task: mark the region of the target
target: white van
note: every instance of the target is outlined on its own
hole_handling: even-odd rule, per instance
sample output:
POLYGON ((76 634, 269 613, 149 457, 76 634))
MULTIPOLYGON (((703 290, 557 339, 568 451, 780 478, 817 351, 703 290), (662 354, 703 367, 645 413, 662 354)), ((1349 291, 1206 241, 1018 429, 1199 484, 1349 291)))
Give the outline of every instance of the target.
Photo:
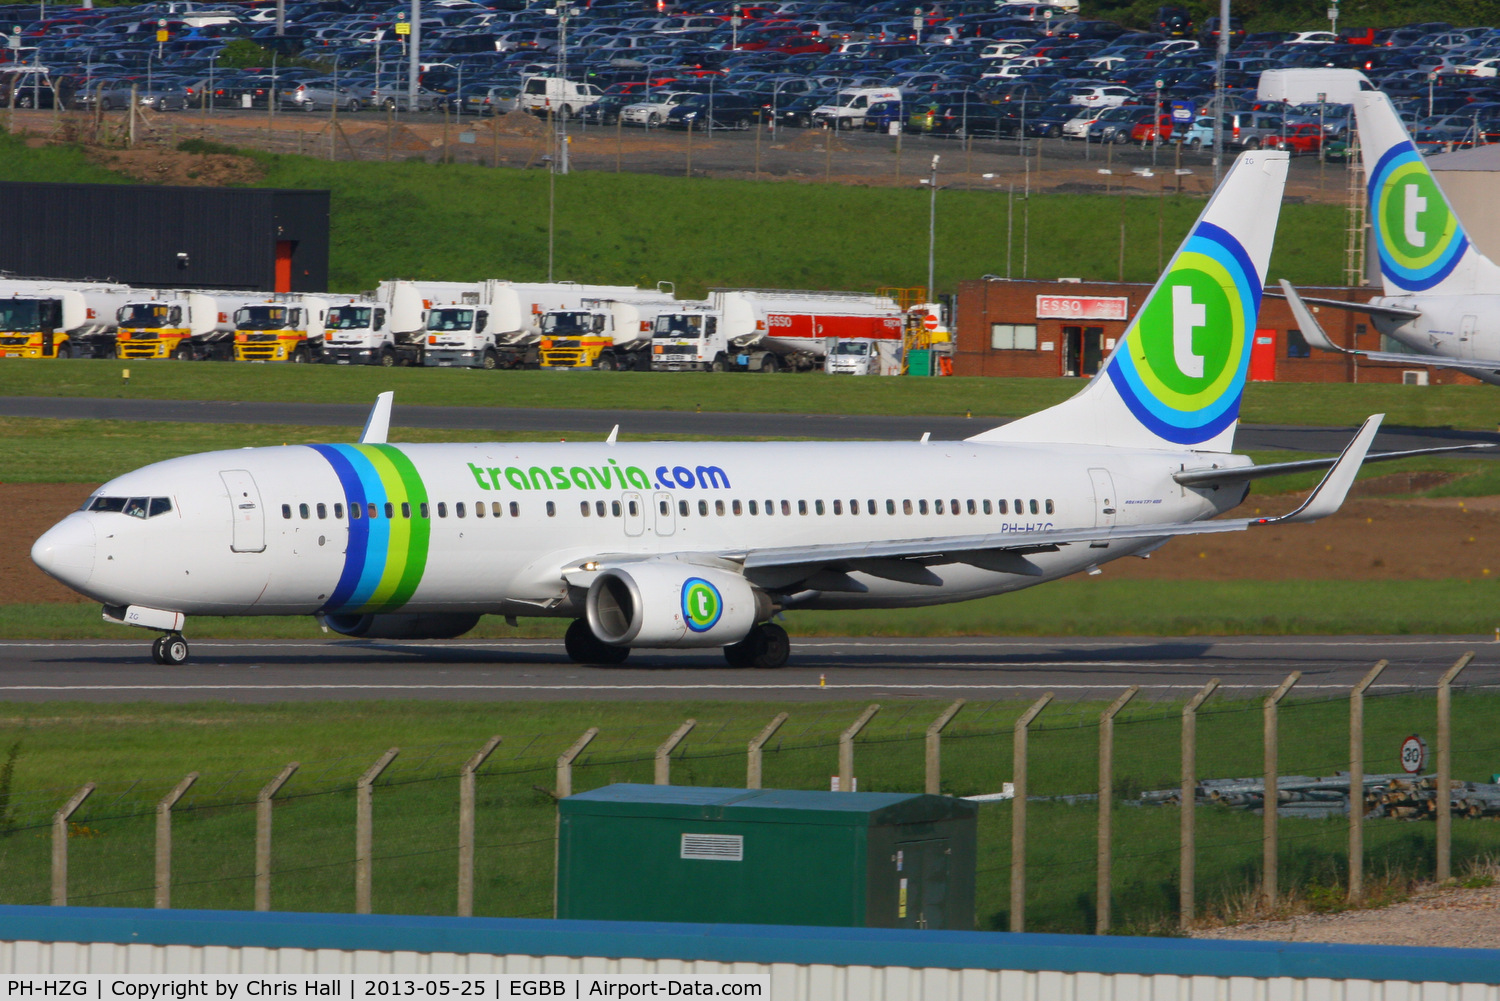
POLYGON ((520 105, 523 110, 544 115, 549 109, 571 115, 576 115, 599 100, 602 95, 601 89, 592 84, 579 83, 554 77, 532 76, 523 81, 520 97, 520 105))
POLYGON ((857 129, 863 126, 867 110, 876 103, 891 101, 900 102, 902 97, 900 88, 847 88, 839 91, 835 103, 816 107, 812 113, 813 123, 827 127, 831 126, 838 129, 857 129))
POLYGON ((1293 105, 1323 101, 1340 104, 1351 104, 1361 91, 1376 89, 1373 83, 1360 70, 1327 68, 1268 69, 1261 73, 1257 91, 1258 101, 1280 101, 1293 105))

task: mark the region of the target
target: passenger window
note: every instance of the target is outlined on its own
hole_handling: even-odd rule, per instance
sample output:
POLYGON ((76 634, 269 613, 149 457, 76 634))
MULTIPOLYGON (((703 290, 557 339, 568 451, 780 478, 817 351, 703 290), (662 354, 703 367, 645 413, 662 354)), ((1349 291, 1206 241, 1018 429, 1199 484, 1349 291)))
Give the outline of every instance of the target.
POLYGON ((668 515, 670 513, 669 502, 664 499, 659 501, 659 513, 664 516, 668 515))
POLYGON ((998 506, 998 512, 1002 515, 1008 514, 1008 501, 1004 499, 1001 499, 997 502, 998 506))
POLYGON ((169 498, 162 497, 160 498, 152 498, 150 502, 150 507, 149 516, 152 517, 172 511, 172 505, 169 498))
POLYGON ((518 502, 510 502, 509 506, 511 517, 519 517, 519 506, 518 502))
POLYGON ((460 519, 466 518, 466 506, 464 502, 455 502, 455 516, 460 519))
POLYGON ((875 499, 868 499, 867 504, 867 510, 870 515, 875 515, 877 512, 877 507, 875 499))
POLYGON ((775 512, 774 501, 766 500, 764 506, 765 514, 768 516, 773 516, 775 512))
POLYGON ((401 513, 403 519, 411 519, 411 507, 409 502, 401 502, 401 513))
MULTIPOLYGON (((301 503, 298 508, 298 512, 302 520, 310 519, 311 513, 309 505, 305 503, 301 503)), ((127 507, 127 513, 131 513, 129 509, 127 507)))
POLYGON ((918 504, 918 510, 921 515, 925 515, 929 514, 928 503, 925 499, 919 499, 918 504))
POLYGON ((617 518, 621 516, 621 505, 619 501, 611 501, 611 512, 612 516, 617 518))
POLYGON ((815 501, 814 508, 817 515, 821 516, 825 514, 825 506, 823 500, 820 499, 815 501))
POLYGON ((283 504, 281 508, 284 520, 290 520, 292 516, 290 504, 283 504))
POLYGON ((721 517, 725 515, 725 503, 721 500, 716 500, 714 504, 716 515, 721 517))
POLYGON ((808 513, 808 506, 806 501, 801 499, 797 502, 798 510, 798 514, 805 517, 808 513))
POLYGON ((896 511, 895 503, 893 499, 886 499, 886 511, 888 515, 894 515, 896 511))
POLYGON ((327 516, 327 508, 325 503, 317 503, 316 508, 317 516, 319 520, 326 520, 327 516))
POLYGON ((394 504, 388 501, 384 503, 384 510, 385 516, 388 520, 394 518, 394 504))
POLYGON ((357 504, 351 504, 349 509, 350 519, 353 520, 361 520, 363 513, 363 508, 357 504))
POLYGON ((590 507, 589 502, 585 500, 580 502, 580 512, 583 517, 588 517, 590 513, 590 507))
POLYGON ((904 515, 911 515, 913 512, 913 503, 909 498, 902 501, 902 510, 904 515))
POLYGON ((605 517, 605 502, 601 500, 595 502, 595 512, 597 516, 601 518, 605 517))
POLYGON ((1035 514, 1039 513, 1039 507, 1037 499, 1031 499, 1030 502, 1029 509, 1031 514, 1035 514))
POLYGON ((944 503, 942 499, 935 499, 933 503, 933 509, 935 514, 940 515, 944 513, 944 503))
POLYGON ((731 502, 731 509, 734 516, 741 516, 743 512, 741 501, 736 499, 731 502))
POLYGON ((970 498, 967 502, 967 510, 968 514, 972 515, 976 514, 976 501, 970 498))
POLYGON ((549 500, 546 504, 546 513, 548 517, 555 517, 556 511, 555 503, 549 500))
POLYGON ((491 502, 491 512, 494 517, 498 518, 503 516, 503 508, 502 503, 498 501, 491 502))
POLYGON ((833 499, 832 506, 833 514, 838 515, 842 515, 843 509, 842 501, 839 499, 833 499))
POLYGON ((851 499, 849 503, 849 513, 852 515, 858 515, 860 512, 860 505, 857 499, 851 499))
POLYGON ((679 509, 679 514, 683 517, 689 516, 690 510, 689 502, 685 500, 680 500, 678 505, 679 509))
POLYGON ((430 519, 430 512, 428 502, 419 502, 419 519, 426 520, 430 519))
POLYGON ((700 516, 707 516, 708 512, 708 505, 706 500, 701 499, 697 502, 698 512, 700 516))
POLYGON ((1054 501, 1051 499, 1047 499, 1045 503, 1045 512, 1050 515, 1055 513, 1054 501))
POLYGON ((984 515, 990 515, 992 512, 992 502, 988 499, 984 499, 982 502, 982 507, 984 515))
POLYGON ((1014 503, 1015 505, 1015 513, 1019 515, 1024 513, 1025 510, 1024 503, 1021 499, 1016 499, 1014 503))
POLYGON ((438 502, 437 507, 437 513, 439 518, 447 518, 447 507, 446 502, 438 502))
POLYGON ((344 508, 342 503, 335 503, 334 508, 334 518, 337 519, 342 520, 344 516, 344 508))
POLYGON ((376 519, 378 516, 378 512, 377 505, 373 502, 369 502, 367 505, 367 514, 370 519, 376 519))
POLYGON ((790 516, 791 512, 791 507, 788 500, 783 499, 781 502, 781 512, 783 516, 790 516))
POLYGON ((754 516, 758 514, 758 502, 754 500, 750 500, 748 503, 748 511, 750 515, 754 516))

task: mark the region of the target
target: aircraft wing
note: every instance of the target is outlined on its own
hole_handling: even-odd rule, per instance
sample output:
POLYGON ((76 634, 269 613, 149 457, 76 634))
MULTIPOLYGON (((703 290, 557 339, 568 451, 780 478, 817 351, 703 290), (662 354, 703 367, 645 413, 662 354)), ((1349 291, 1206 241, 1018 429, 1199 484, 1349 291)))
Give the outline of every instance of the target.
MULTIPOLYGON (((1282 516, 1139 525, 977 534, 965 536, 907 539, 680 554, 683 559, 740 565, 748 579, 769 588, 786 587, 821 573, 825 590, 861 589, 861 585, 845 577, 846 585, 840 588, 840 575, 855 572, 918 584, 941 582, 927 567, 958 561, 996 571, 1039 576, 1044 571, 1026 557, 1035 553, 1056 551, 1063 546, 1166 539, 1177 536, 1234 532, 1265 525, 1314 521, 1338 511, 1385 415, 1375 415, 1367 419, 1317 487, 1297 509, 1282 516)), ((585 586, 593 570, 649 558, 645 556, 601 556, 566 571, 568 582, 585 586)))
MULTIPOLYGON (((1374 361, 1500 374, 1500 359, 1462 359, 1433 354, 1367 351, 1342 347, 1329 338, 1306 304, 1312 302, 1356 309, 1356 304, 1324 300, 1304 300, 1285 279, 1278 281, 1304 338, 1310 345, 1321 350, 1362 357, 1374 361)), ((1420 315, 1417 311, 1401 310, 1379 307, 1385 314, 1408 319, 1420 315)), ((1357 307, 1364 311, 1375 312, 1376 308, 1357 307)))

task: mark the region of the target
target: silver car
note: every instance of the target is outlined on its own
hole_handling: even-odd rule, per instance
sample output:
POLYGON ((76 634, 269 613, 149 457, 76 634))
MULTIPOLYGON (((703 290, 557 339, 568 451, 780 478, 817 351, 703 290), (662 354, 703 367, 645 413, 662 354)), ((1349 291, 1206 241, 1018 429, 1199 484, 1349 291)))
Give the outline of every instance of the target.
POLYGON ((281 107, 310 112, 331 110, 335 105, 341 110, 348 112, 357 112, 364 106, 361 96, 352 86, 335 83, 331 78, 325 79, 320 78, 298 81, 279 90, 279 103, 281 107))
POLYGON ((648 127, 658 127, 666 121, 674 107, 696 96, 696 92, 686 91, 675 92, 661 91, 649 96, 647 100, 625 106, 620 112, 620 122, 627 124, 648 127))

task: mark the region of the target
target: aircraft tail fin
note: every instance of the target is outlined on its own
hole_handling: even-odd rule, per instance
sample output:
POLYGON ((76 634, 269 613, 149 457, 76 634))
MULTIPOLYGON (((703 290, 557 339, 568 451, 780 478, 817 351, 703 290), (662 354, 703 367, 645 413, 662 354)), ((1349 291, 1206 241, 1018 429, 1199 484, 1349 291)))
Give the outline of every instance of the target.
POLYGON ((1500 287, 1500 269, 1473 245, 1430 168, 1408 134, 1388 97, 1378 90, 1360 93, 1354 102, 1367 185, 1370 220, 1385 292, 1389 297, 1413 294, 1468 294, 1500 287))
POLYGON ((1082 391, 1060 404, 969 439, 984 442, 1075 443, 1144 448, 1192 447, 1209 451, 1230 451, 1248 369, 1252 340, 1289 163, 1285 152, 1258 151, 1241 153, 1099 372, 1082 391))

